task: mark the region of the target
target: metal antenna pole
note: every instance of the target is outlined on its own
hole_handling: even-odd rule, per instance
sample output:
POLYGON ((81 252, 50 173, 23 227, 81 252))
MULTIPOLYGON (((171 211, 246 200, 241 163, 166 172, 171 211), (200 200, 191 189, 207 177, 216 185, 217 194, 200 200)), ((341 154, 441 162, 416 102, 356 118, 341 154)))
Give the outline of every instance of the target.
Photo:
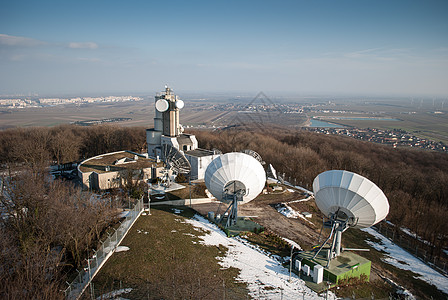
POLYGON ((292 259, 294 247, 294 245, 292 245, 291 250, 290 260, 289 273, 289 282, 291 282, 292 265, 292 259))
POLYGON ((192 207, 192 203, 191 202, 192 202, 191 187, 191 174, 190 172, 189 179, 189 188, 190 200, 190 208, 192 207))

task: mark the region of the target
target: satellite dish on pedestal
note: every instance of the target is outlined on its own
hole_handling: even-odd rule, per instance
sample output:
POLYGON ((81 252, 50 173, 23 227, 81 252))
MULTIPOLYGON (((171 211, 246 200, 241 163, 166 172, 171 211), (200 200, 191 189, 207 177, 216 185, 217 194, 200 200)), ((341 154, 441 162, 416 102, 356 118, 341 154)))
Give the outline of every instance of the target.
MULTIPOLYGON (((258 160, 251 156, 243 153, 235 152, 219 155, 209 165, 206 170, 204 179, 207 188, 217 200, 230 204, 226 212, 230 210, 227 220, 227 227, 236 224, 238 205, 246 203, 254 199, 262 190, 265 184, 266 178, 264 169, 258 160)), ((221 221, 225 214, 222 216, 221 221)))
POLYGON ((332 170, 321 173, 314 179, 313 186, 314 196, 318 207, 328 219, 324 226, 332 229, 329 236, 314 256, 315 258, 319 252, 332 237, 334 233, 335 235, 328 260, 328 265, 332 257, 339 255, 341 250, 341 239, 342 233, 350 227, 359 228, 367 228, 385 219, 389 211, 389 204, 387 199, 382 190, 371 181, 360 175, 348 171, 336 170, 332 170))

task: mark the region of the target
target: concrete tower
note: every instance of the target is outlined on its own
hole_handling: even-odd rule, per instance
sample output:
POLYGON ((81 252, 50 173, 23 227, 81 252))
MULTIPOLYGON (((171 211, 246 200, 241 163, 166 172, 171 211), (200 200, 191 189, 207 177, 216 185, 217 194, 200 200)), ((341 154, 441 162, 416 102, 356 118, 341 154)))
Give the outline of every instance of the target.
POLYGON ((204 178, 205 170, 210 162, 216 157, 213 151, 198 148, 198 144, 195 135, 183 133, 184 129, 180 123, 180 111, 184 106, 184 102, 178 98, 168 86, 165 86, 165 91, 161 93, 157 93, 155 97, 155 109, 154 128, 147 130, 147 137, 148 155, 155 158, 157 157, 162 158, 162 145, 167 144, 181 151, 189 161, 192 167, 190 175, 192 179, 200 179, 204 178))
POLYGON ((168 144, 182 151, 187 151, 197 149, 197 142, 194 135, 183 134, 183 128, 180 122, 180 111, 184 106, 184 102, 178 98, 168 86, 165 86, 165 91, 161 93, 157 93, 155 97, 155 109, 154 128, 147 130, 148 155, 154 157, 161 156, 161 144, 168 144))
POLYGON ((156 118, 162 116, 163 131, 163 135, 171 137, 175 137, 179 136, 182 132, 179 122, 179 112, 183 105, 183 101, 178 99, 178 96, 174 95, 173 91, 167 86, 165 86, 165 92, 155 96, 156 106, 156 118), (165 105, 164 99, 168 103, 167 110, 163 111, 166 106, 165 105), (157 107, 157 102, 164 104, 160 104, 162 112, 157 107))

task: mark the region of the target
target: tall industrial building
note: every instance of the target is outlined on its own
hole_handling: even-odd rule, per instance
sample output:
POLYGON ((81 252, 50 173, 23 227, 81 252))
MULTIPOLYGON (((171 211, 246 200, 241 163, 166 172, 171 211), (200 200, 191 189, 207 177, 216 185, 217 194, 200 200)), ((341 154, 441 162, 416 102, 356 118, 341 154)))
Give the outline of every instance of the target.
POLYGON ((162 158, 162 145, 167 144, 177 149, 183 153, 189 161, 191 165, 191 179, 204 179, 205 170, 209 164, 217 155, 212 151, 198 148, 198 143, 195 135, 183 133, 184 129, 180 122, 180 111, 184 106, 184 102, 178 98, 168 86, 165 86, 165 91, 156 95, 154 104, 155 108, 154 128, 146 130, 147 136, 148 156, 156 158, 162 158))

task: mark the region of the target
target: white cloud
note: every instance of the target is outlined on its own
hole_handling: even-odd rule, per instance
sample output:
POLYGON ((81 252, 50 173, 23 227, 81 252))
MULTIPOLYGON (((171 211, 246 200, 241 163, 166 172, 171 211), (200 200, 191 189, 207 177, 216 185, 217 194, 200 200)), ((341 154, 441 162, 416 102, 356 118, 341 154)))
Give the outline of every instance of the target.
POLYGON ((45 42, 26 37, 14 36, 4 34, 0 34, 0 45, 13 46, 31 47, 46 44, 45 42))
POLYGON ((97 49, 99 45, 93 42, 70 42, 68 45, 69 48, 76 49, 97 49))

